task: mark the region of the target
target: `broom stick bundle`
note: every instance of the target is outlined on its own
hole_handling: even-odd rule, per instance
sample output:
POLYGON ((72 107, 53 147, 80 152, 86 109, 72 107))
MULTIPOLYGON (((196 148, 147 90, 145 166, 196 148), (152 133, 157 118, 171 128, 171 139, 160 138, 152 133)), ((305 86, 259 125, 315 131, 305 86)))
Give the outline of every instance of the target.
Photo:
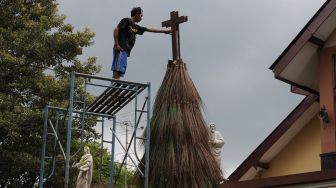
POLYGON ((222 173, 219 165, 211 152, 209 141, 209 134, 207 126, 203 118, 201 98, 187 71, 186 65, 181 59, 174 62, 170 61, 167 66, 167 70, 154 102, 153 115, 151 119, 149 165, 149 183, 150 187, 161 188, 197 188, 216 187, 222 179, 222 173))

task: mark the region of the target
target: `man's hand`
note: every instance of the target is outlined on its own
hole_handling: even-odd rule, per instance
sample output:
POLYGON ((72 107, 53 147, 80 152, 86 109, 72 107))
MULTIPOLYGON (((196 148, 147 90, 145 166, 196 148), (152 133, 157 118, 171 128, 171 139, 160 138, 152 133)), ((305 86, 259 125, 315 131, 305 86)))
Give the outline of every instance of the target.
POLYGON ((118 51, 122 51, 122 49, 119 44, 115 44, 114 46, 114 50, 118 51))
POLYGON ((167 30, 163 32, 166 34, 171 34, 173 32, 171 30, 167 30))

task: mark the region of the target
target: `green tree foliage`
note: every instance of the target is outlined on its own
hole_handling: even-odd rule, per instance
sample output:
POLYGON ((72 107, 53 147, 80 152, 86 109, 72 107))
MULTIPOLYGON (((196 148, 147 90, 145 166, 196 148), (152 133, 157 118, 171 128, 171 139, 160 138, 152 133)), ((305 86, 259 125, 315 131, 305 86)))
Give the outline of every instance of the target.
MULTIPOLYGON (((66 108, 69 91, 68 73, 74 71, 89 74, 96 74, 101 69, 96 64, 96 57, 91 57, 82 63, 77 56, 82 54, 82 49, 91 45, 94 33, 88 29, 81 31, 75 31, 72 25, 64 23, 66 16, 57 14, 57 3, 52 0, 0 0, 0 127, 0 187, 32 187, 39 174, 40 155, 42 139, 43 118, 42 109, 47 104, 66 108)), ((93 120, 85 123, 84 141, 89 142, 99 137, 93 128, 95 121, 93 120)), ((84 93, 82 84, 84 79, 76 79, 76 97, 81 98, 84 93)), ((67 117, 62 116, 60 120, 59 133, 65 135, 67 117)), ((62 177, 64 172, 58 170, 54 178, 58 178, 55 187, 63 187, 62 177)), ((57 164, 61 169, 64 164, 59 162, 63 158, 57 148, 57 164)), ((47 154, 53 152, 52 139, 48 140, 47 154)), ((81 146, 74 144, 71 149, 75 152, 81 146)), ((55 122, 55 112, 51 112, 49 117, 55 122)), ((74 133, 72 138, 79 138, 82 134, 74 133)), ((60 135, 61 141, 65 147, 65 137, 60 135)), ((47 161, 46 170, 50 167, 51 163, 47 161)), ((74 127, 78 127, 78 119, 74 123, 74 127)), ((89 95, 87 101, 93 100, 89 95)), ((80 105, 74 107, 80 109, 80 105)))
MULTIPOLYGON (((94 33, 87 29, 78 33, 70 24, 64 23, 65 16, 57 14, 57 3, 52 0, 0 0, 0 136, 0 187, 32 187, 39 175, 43 120, 42 110, 46 104, 66 108, 68 104, 67 100, 69 96, 69 83, 68 76, 69 72, 74 71, 89 74, 99 73, 100 67, 96 65, 95 57, 88 58, 85 62, 81 62, 77 56, 82 54, 82 49, 91 45, 94 33)), ((85 121, 85 132, 73 132, 71 151, 79 151, 71 160, 77 162, 82 154, 81 148, 84 144, 88 145, 94 158, 93 185, 108 184, 110 171, 109 167, 110 155, 106 149, 101 150, 99 144, 94 141, 100 136, 93 130, 96 123, 94 119, 85 121), (100 175, 101 155, 103 167, 100 175), (83 137, 83 142, 80 141, 79 137, 83 137)), ((54 137, 48 134, 47 155, 55 157, 55 168, 52 175, 46 182, 46 187, 64 187, 64 159, 58 146, 54 147, 54 137)), ((61 142, 65 148, 67 118, 66 114, 59 114, 58 123, 58 133, 61 142)), ((122 168, 117 187, 124 187, 124 181, 125 173, 128 173, 129 186, 133 184, 134 172, 122 168)), ((84 94, 83 79, 76 79, 75 88, 75 95, 77 99, 83 99, 84 94)), ((45 176, 48 177, 53 168, 52 160, 46 160, 45 171, 45 176)), ((70 186, 74 186, 77 173, 77 169, 70 169, 70 186)), ((55 111, 49 111, 49 119, 55 125, 57 120, 55 111)), ((80 128, 80 119, 73 120, 73 128, 80 128)), ((92 101, 94 97, 87 95, 86 101, 92 101)), ((120 167, 117 162, 114 168, 117 173, 120 167)), ((77 104, 75 108, 80 110, 81 106, 77 104)), ((48 132, 52 132, 49 126, 48 132)))
MULTIPOLYGON (((120 172, 119 177, 118 174, 115 174, 115 179, 118 177, 117 181, 116 186, 121 188, 125 187, 125 176, 127 172, 127 187, 136 187, 135 171, 133 170, 125 169, 127 168, 123 167, 122 168, 120 172)), ((115 167, 116 172, 119 172, 120 168, 120 164, 116 162, 115 167)))

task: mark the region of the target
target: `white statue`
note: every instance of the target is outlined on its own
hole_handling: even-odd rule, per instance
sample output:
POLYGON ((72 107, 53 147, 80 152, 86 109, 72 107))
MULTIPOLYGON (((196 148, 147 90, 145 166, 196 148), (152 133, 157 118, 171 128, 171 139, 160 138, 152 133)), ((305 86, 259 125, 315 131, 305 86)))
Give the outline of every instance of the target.
POLYGON ((220 132, 216 130, 216 127, 214 123, 210 123, 209 125, 210 133, 209 131, 210 136, 210 140, 209 141, 211 146, 212 152, 212 153, 216 159, 220 167, 221 165, 221 151, 224 144, 224 139, 220 132))
POLYGON ((78 163, 73 163, 72 167, 78 168, 79 169, 79 173, 77 178, 76 187, 77 188, 90 188, 92 179, 93 167, 93 158, 91 154, 90 155, 90 151, 89 147, 85 146, 84 149, 84 155, 83 155, 78 163))

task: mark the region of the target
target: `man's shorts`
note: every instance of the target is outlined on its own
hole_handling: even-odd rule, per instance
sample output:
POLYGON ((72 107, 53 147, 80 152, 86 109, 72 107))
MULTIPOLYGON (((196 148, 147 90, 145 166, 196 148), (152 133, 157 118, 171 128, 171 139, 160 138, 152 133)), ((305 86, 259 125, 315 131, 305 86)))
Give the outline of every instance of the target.
POLYGON ((119 73, 121 77, 123 77, 126 71, 127 65, 127 59, 128 55, 127 51, 123 50, 124 51, 119 51, 113 50, 113 58, 111 70, 119 73))

